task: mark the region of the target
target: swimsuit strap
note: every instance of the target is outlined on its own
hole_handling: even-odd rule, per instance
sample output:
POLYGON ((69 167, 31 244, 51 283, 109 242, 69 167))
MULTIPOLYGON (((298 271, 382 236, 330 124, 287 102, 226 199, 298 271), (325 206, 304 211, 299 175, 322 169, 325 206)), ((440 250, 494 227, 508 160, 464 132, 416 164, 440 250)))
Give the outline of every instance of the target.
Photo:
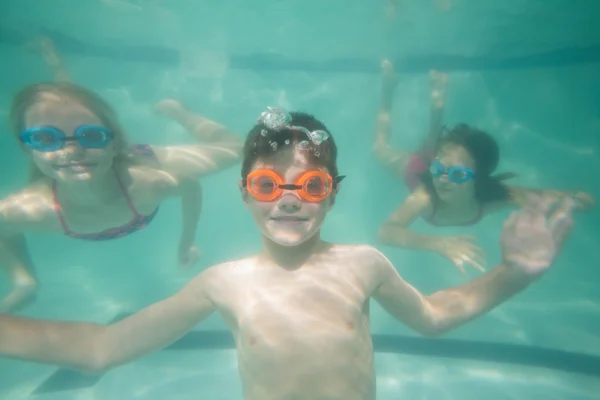
MULTIPOLYGON (((68 235, 78 236, 82 236, 82 234, 78 234, 71 231, 68 227, 65 219, 59 202, 57 197, 56 180, 53 180, 52 185, 53 207, 57 215, 64 232, 68 235)), ((115 170, 115 175, 119 186, 121 191, 125 198, 128 206, 131 211, 134 215, 134 218, 128 223, 126 225, 136 222, 139 218, 145 218, 137 212, 137 210, 133 204, 129 195, 118 173, 115 170)))
POLYGON ((118 173, 115 172, 116 178, 120 188, 123 194, 130 209, 135 216, 137 218, 143 217, 137 212, 137 210, 133 204, 130 197, 128 192, 125 187, 118 173))
POLYGON ((55 211, 58 217, 60 223, 63 229, 63 230, 66 234, 70 234, 71 232, 68 227, 65 220, 61 210, 61 208, 57 198, 56 181, 57 180, 53 180, 52 184, 53 204, 54 211, 55 211))

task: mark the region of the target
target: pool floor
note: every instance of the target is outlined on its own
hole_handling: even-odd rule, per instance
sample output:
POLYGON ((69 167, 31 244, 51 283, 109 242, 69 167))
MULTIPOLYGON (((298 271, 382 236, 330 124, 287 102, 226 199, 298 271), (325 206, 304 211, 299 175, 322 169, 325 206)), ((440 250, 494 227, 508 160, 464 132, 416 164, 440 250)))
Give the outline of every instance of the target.
MULTIPOLYGON (((541 368, 481 361, 376 353, 378 400, 419 399, 501 400, 512 399, 577 400, 600 399, 600 380, 596 377, 541 368)), ((56 368, 41 366, 29 366, 25 363, 18 363, 22 373, 33 368, 41 368, 36 375, 30 375, 17 386, 10 385, 0 396, 3 400, 114 400, 144 399, 149 400, 185 400, 189 399, 242 400, 241 385, 238 374, 234 350, 185 350, 172 352, 163 351, 148 356, 134 363, 109 371, 93 385, 86 388, 35 394, 37 388, 56 372, 56 368)))

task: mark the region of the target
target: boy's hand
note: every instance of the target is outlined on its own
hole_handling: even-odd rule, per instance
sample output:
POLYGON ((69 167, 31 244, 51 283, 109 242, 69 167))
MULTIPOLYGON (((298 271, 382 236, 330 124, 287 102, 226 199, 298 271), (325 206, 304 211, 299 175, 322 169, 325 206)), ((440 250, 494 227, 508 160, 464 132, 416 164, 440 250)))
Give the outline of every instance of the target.
POLYGON ((531 195, 523 209, 513 213, 505 223, 501 238, 501 243, 503 259, 503 264, 507 267, 530 278, 537 278, 548 270, 559 253, 562 246, 572 227, 572 214, 575 204, 572 199, 564 198, 560 200, 540 197, 531 195))
POLYGON ((594 198, 591 194, 584 192, 577 192, 571 196, 575 202, 575 208, 580 211, 587 211, 592 209, 596 206, 596 202, 594 198))

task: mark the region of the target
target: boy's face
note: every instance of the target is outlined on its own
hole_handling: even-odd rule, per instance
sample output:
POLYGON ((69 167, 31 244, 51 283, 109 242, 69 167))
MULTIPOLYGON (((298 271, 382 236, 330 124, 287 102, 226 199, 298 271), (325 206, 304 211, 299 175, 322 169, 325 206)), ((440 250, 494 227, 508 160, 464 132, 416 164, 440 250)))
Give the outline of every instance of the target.
MULTIPOLYGON (((333 190, 327 198, 320 202, 309 202, 301 198, 297 190, 284 190, 279 198, 272 201, 259 201, 249 194, 246 188, 242 188, 243 199, 261 232, 265 237, 282 246, 296 246, 302 244, 319 232, 327 212, 332 208, 337 189, 333 190)), ((307 171, 320 170, 328 173, 327 168, 317 167, 310 163, 302 150, 298 150, 294 145, 289 148, 283 149, 267 160, 258 159, 251 171, 262 169, 274 170, 283 178, 286 184, 293 184, 299 176, 307 171)))

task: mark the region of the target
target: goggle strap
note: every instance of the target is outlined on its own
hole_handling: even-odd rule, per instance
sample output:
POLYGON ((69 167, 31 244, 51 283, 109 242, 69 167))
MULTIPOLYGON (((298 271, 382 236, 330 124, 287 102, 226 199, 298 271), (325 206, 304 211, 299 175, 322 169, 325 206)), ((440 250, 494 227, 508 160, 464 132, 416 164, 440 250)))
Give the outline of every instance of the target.
POLYGON ((346 175, 337 175, 333 180, 333 185, 334 187, 340 183, 340 182, 346 178, 346 175))
MULTIPOLYGON (((346 177, 346 175, 337 175, 333 180, 335 185, 336 184, 337 184, 344 180, 346 177)), ((246 175, 242 180, 242 186, 245 187, 247 186, 247 181, 248 175, 246 175)))

